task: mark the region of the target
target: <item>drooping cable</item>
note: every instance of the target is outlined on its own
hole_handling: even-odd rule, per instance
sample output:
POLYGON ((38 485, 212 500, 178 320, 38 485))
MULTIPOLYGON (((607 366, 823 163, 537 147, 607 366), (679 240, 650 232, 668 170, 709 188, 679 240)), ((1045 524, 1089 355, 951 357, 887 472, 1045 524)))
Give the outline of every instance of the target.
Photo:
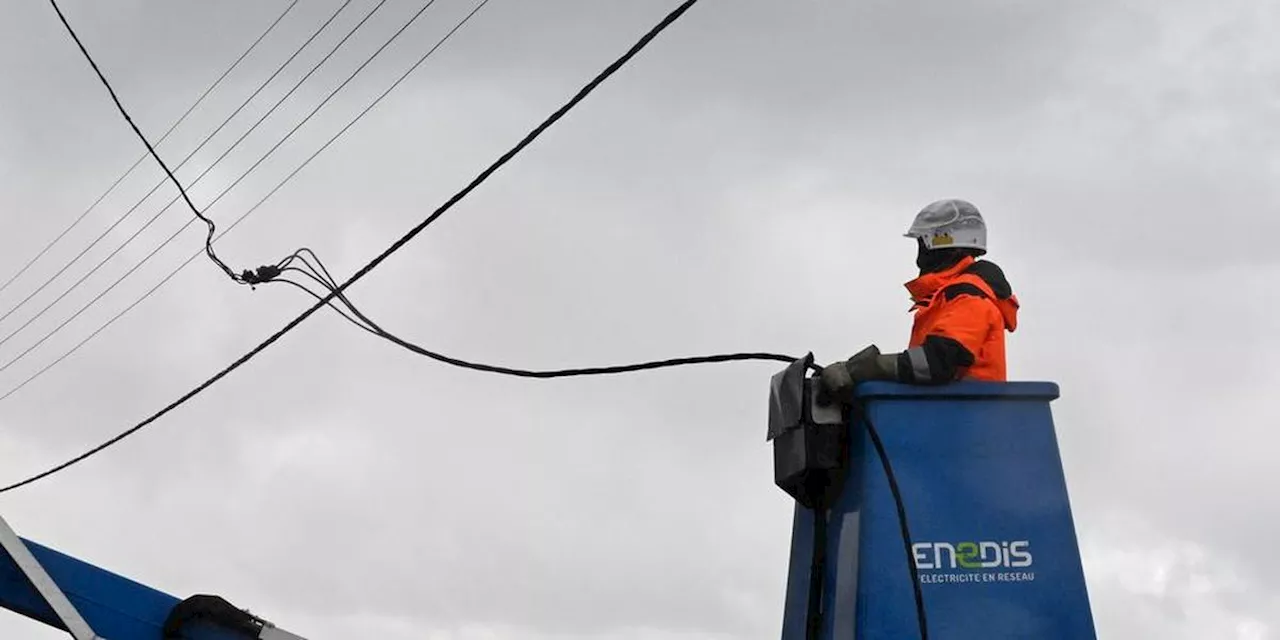
MULTIPOLYGON (((256 170, 321 110, 408 28, 422 16, 437 0, 428 0, 423 6, 335 89, 234 181, 209 202, 205 210, 210 210, 225 196, 256 170)), ((155 214, 119 246, 73 283, 60 295, 0 341, 2 345, 32 324, 104 266, 154 223, 180 198, 176 197, 155 214)), ((285 95, 244 134, 190 184, 196 184, 211 171, 285 100, 295 91, 359 29, 388 1, 380 0, 346 36, 285 95)), ((197 219, 190 219, 183 226, 172 234, 106 289, 56 328, 54 333, 82 313, 158 253, 197 219)), ((240 277, 243 283, 253 285, 261 280, 258 273, 247 270, 240 277)), ((52 332, 0 369, 1 372, 52 336, 52 332)), ((1 322, 38 292, 38 290, 0 318, 1 322)), ((134 206, 141 205, 146 196, 134 206)))
MULTIPOLYGON (((300 46, 229 115, 193 149, 180 161, 175 170, 184 166, 220 132, 304 50, 317 37, 351 4, 352 0, 346 0, 300 46)), ((345 44, 386 1, 377 5, 354 27, 282 97, 194 180, 189 186, 194 186, 216 167, 274 112, 290 96, 345 44)), ((20 301, 0 316, 1 323, 42 292, 142 206, 156 191, 169 182, 167 178, 163 178, 68 262, 20 301)), ((108 256, 100 261, 93 269, 64 292, 64 297, 126 247, 182 197, 176 196, 146 222, 108 256)), ((290 136, 286 136, 273 151, 290 136)), ((266 159, 265 155, 254 167, 266 159)), ((43 310, 36 317, 43 315, 43 310)))
POLYGON ((22 480, 0 488, 0 494, 16 490, 58 473, 109 448, 150 425, 218 382, 272 345, 400 249, 472 192, 533 142, 642 50, 655 38, 700 0, 685 0, 625 53, 586 85, 566 103, 436 210, 335 289, 251 350, 191 390, 142 421, 108 440, 60 464, 22 480))
POLYGON ((386 331, 348 302, 341 291, 332 288, 329 296, 321 297, 326 303, 334 298, 342 298, 345 305, 359 320, 370 327, 375 335, 415 353, 452 366, 470 370, 522 378, 547 379, 622 374, 691 365, 748 361, 772 361, 790 363, 796 361, 795 357, 781 354, 760 352, 746 352, 675 358, 620 365, 545 370, 524 369, 476 362, 450 356, 425 348, 386 331))
POLYGON ((854 403, 854 409, 861 419, 866 428, 878 457, 884 469, 894 503, 903 543, 915 602, 917 622, 921 640, 928 640, 928 625, 919 573, 915 562, 912 540, 905 505, 891 463, 879 434, 868 413, 860 403, 854 403))
MULTIPOLYGON (((280 23, 292 10, 300 0, 293 0, 285 9, 231 65, 225 69, 219 77, 210 84, 186 110, 156 141, 157 146, 163 143, 190 115, 240 64, 280 23)), ((68 226, 0 286, 0 294, 4 291, 27 271, 78 225, 106 198, 143 162, 148 158, 149 154, 144 151, 133 164, 112 183, 103 193, 68 226)))
MULTIPOLYGON (((290 270, 306 274, 308 278, 327 289, 331 296, 315 296, 328 302, 337 299, 362 323, 362 328, 375 335, 415 353, 452 366, 477 371, 524 378, 547 379, 631 373, 679 366, 740 361, 773 361, 791 363, 797 359, 791 356, 771 353, 751 352, 677 358, 622 365, 546 370, 523 369, 475 362, 445 355, 405 340, 385 330, 352 304, 322 264, 319 271, 290 267, 290 270)), ((284 281, 304 289, 298 283, 289 281, 285 278, 278 277, 266 282, 284 281)), ((312 254, 312 258, 319 264, 318 258, 312 254)))
MULTIPOLYGON (((324 296, 314 291, 305 284, 297 282, 284 275, 288 273, 298 273, 319 285, 323 290, 330 291, 329 284, 320 279, 310 271, 296 267, 287 267, 282 270, 282 275, 273 278, 268 282, 288 284, 303 291, 317 300, 322 300, 324 296)), ((329 300, 328 306, 349 322, 364 331, 378 335, 375 329, 363 323, 356 317, 348 311, 346 311, 333 300, 329 300)))
MULTIPOLYGON (((167 179, 162 178, 144 195, 68 262, 48 278, 39 286, 0 317, 0 323, 26 305, 29 301, 42 292, 142 206, 154 193, 167 183, 167 179)), ((190 152, 182 160, 177 166, 178 170, 209 142, 243 109, 321 33, 325 30, 353 0, 346 0, 324 23, 249 96, 190 152)), ((176 197, 160 212, 155 215, 110 255, 99 263, 91 272, 97 270, 153 223, 159 216, 181 197, 176 197)), ((220 157, 219 161, 243 140, 244 135, 220 157)), ((83 278, 67 290, 67 294, 82 282, 83 278)), ((200 177, 213 168, 211 165, 200 177)), ((260 119, 254 126, 262 123, 260 119)), ((148 155, 144 152, 144 160, 148 155)))
POLYGON ((817 640, 821 639, 823 616, 823 597, 826 578, 827 546, 829 531, 829 515, 825 506, 813 509, 812 537, 811 542, 812 552, 809 570, 810 574, 809 578, 806 614, 806 640, 817 640))
POLYGON ((147 150, 177 187, 181 195, 195 216, 208 226, 208 234, 206 245, 206 252, 210 259, 234 281, 238 281, 236 274, 219 259, 213 250, 211 243, 216 227, 213 221, 205 216, 194 204, 165 162, 160 157, 150 142, 138 127, 120 101, 114 90, 68 21, 56 0, 49 1, 62 23, 106 89, 120 113, 145 146, 147 150))
MULTIPOLYGON (((299 173, 358 123, 468 23, 492 0, 482 0, 376 98, 280 181, 257 202, 221 231, 215 242, 237 227, 296 177, 299 173)), ((130 304, 114 315, 79 342, 47 365, 43 367, 0 396, 0 401, 8 398, 40 377, 75 353, 113 324, 150 297, 203 254, 203 249, 192 254, 182 263, 130 304)), ((146 257, 68 319, 48 333, 30 348, 0 367, 0 371, 4 371, 67 325, 72 320, 80 315, 172 241, 195 220, 189 220, 185 225, 169 237, 146 257)))

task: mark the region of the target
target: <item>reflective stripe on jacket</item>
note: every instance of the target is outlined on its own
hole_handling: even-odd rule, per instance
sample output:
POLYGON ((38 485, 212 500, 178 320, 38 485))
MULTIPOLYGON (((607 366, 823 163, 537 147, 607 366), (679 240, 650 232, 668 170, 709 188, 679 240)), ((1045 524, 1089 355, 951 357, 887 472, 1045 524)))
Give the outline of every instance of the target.
POLYGON ((996 381, 1006 381, 1005 332, 1016 331, 1019 303, 1001 269, 993 263, 967 257, 954 266, 941 272, 925 274, 905 284, 915 304, 912 308, 915 316, 908 349, 900 356, 899 369, 902 381, 919 384, 940 384, 962 379, 996 381))

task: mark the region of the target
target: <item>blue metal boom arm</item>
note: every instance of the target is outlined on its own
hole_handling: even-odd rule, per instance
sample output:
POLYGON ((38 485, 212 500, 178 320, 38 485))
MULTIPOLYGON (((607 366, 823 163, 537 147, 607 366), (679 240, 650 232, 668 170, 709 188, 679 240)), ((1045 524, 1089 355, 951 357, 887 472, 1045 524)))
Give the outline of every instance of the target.
POLYGON ((0 518, 0 577, 0 606, 47 625, 67 631, 75 638, 115 640, 251 640, 303 640, 214 596, 198 596, 183 600, 49 548, 17 537, 0 518))

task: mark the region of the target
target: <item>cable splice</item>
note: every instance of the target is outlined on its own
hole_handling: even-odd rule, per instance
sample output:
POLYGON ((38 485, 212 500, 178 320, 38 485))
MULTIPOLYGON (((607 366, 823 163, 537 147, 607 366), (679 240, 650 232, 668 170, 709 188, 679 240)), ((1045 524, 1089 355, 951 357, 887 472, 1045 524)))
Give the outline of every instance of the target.
POLYGON ((244 270, 240 276, 241 281, 248 285, 253 286, 269 282, 281 275, 281 267, 274 265, 265 265, 258 267, 257 271, 244 270))

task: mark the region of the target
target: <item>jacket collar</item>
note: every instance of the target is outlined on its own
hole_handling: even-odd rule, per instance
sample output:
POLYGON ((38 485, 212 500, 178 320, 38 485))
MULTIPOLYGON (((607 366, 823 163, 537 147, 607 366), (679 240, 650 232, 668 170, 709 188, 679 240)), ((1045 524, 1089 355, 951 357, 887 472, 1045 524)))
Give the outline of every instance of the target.
POLYGON ((966 256, 956 264, 942 271, 924 274, 906 283, 905 286, 910 294, 913 301, 917 306, 927 304, 938 291, 956 277, 972 266, 976 261, 972 256, 966 256))

